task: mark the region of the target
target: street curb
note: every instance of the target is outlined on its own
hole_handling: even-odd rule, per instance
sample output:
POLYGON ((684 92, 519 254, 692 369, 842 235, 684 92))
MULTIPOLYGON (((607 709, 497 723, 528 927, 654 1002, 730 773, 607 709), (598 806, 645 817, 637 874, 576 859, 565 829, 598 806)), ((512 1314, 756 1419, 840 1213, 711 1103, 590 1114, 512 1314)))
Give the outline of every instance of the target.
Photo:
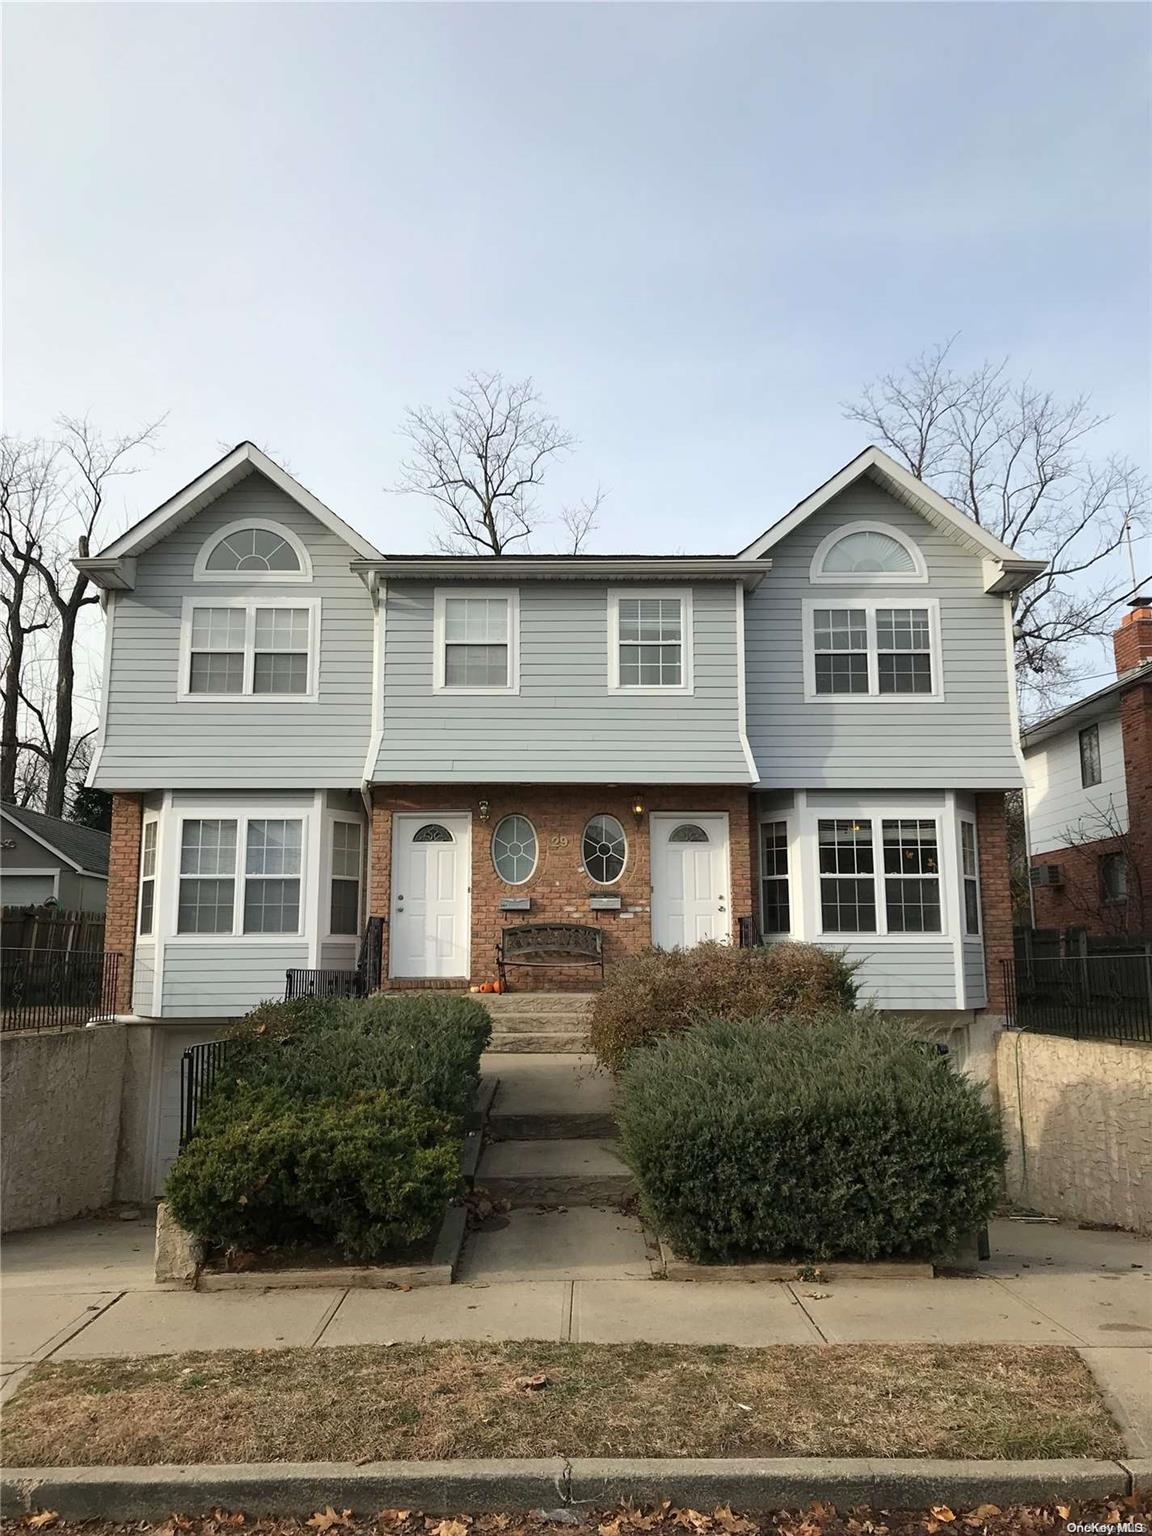
POLYGON ((383 1508, 411 1508, 438 1515, 578 1506, 605 1507, 626 1499, 645 1504, 667 1499, 680 1506, 711 1508, 726 1502, 741 1509, 797 1508, 820 1498, 839 1505, 915 1509, 942 1502, 961 1511, 984 1502, 1039 1504, 1060 1496, 1085 1500, 1118 1496, 1152 1485, 1152 1463, 1083 1460, 989 1461, 847 1458, 727 1459, 566 1459, 554 1458, 424 1462, 209 1464, 182 1466, 14 1467, 0 1473, 0 1508, 8 1516, 46 1507, 67 1519, 162 1520, 177 1512, 194 1516, 222 1508, 257 1515, 302 1515, 330 1505, 368 1514, 383 1508))

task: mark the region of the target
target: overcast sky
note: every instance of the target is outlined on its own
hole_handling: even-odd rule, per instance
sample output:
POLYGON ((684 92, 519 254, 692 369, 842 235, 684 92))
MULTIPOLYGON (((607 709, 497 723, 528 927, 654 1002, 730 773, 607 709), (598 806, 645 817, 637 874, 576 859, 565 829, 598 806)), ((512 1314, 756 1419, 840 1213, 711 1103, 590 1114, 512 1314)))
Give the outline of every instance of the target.
POLYGON ((1148 462, 1150 193, 1148 50, 1152 11, 1140 4, 148 4, 9 4, 5 9, 6 417, 9 430, 40 432, 58 412, 87 412, 111 430, 168 411, 160 453, 128 489, 123 516, 144 513, 239 439, 252 437, 383 549, 427 545, 432 515, 421 503, 384 495, 403 449, 395 430, 405 404, 442 400, 470 368, 531 375, 581 446, 545 491, 545 502, 607 488, 598 548, 737 549, 864 445, 839 406, 871 376, 955 332, 960 363, 1010 353, 1018 370, 1060 393, 1087 391, 1112 419, 1098 443, 1148 462))

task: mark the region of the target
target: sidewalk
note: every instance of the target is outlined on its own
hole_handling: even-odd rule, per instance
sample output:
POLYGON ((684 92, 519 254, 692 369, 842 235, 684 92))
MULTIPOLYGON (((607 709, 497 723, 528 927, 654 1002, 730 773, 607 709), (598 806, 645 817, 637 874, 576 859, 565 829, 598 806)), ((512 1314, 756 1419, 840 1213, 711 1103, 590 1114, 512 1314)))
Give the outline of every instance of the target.
MULTIPOLYGON (((1 1354, 6 1392, 38 1361, 236 1348, 315 1347, 427 1339, 544 1339, 564 1341, 722 1343, 744 1345, 882 1342, 1064 1344, 1078 1348, 1093 1369, 1127 1432, 1131 1455, 1152 1455, 1152 1255, 1148 1244, 1127 1234, 994 1222, 992 1259, 977 1279, 743 1284, 657 1282, 635 1276, 639 1267, 626 1230, 621 1237, 620 1270, 604 1265, 589 1279, 589 1257, 575 1252, 576 1276, 465 1283, 408 1292, 324 1290, 202 1294, 157 1286, 152 1279, 151 1216, 137 1221, 78 1221, 5 1239, 1 1354)), ((629 1218, 603 1211, 604 1219, 627 1229, 629 1218)))

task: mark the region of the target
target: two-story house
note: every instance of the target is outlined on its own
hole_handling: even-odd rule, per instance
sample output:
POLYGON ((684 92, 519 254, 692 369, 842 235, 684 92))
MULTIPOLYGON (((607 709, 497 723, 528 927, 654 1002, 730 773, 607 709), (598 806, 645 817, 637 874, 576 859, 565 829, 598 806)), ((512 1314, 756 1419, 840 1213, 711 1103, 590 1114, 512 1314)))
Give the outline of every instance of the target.
POLYGON ((1093 935, 1147 935, 1152 929, 1152 599, 1140 596, 1131 603, 1113 637, 1117 678, 1092 694, 1032 724, 1021 737, 1026 765, 1026 803, 1035 923, 1039 928, 1083 928, 1093 935))
POLYGON ((641 948, 735 939, 740 918, 754 917, 764 936, 829 944, 858 960, 862 995, 884 1007, 961 1021, 996 1018, 1001 1004, 999 960, 1012 952, 1003 794, 1023 783, 1013 688, 1011 597, 1043 567, 1020 558, 877 449, 867 450, 735 555, 452 557, 381 553, 250 443, 243 443, 95 557, 76 562, 104 592, 107 645, 100 732, 91 781, 115 795, 107 945, 125 956, 123 1012, 140 1023, 135 1054, 144 1094, 140 1187, 145 1193, 174 1153, 180 1051, 265 997, 281 995, 288 967, 351 967, 367 916, 382 916, 385 986, 462 986, 494 975, 494 946, 505 924, 553 919, 601 924, 607 962, 641 948))

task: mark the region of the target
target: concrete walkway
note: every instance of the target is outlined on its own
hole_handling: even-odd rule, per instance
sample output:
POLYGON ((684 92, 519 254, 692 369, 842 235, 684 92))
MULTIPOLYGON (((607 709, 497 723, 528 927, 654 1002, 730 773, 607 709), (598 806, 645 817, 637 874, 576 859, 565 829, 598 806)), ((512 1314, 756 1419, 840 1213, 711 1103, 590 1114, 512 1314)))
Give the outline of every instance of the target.
POLYGON ((748 1345, 891 1342, 1062 1344, 1078 1347, 1100 1380, 1128 1437, 1130 1455, 1152 1456, 1152 1253, 1148 1244, 1127 1235, 998 1221, 992 1225, 993 1259, 978 1279, 738 1284, 652 1282, 636 1225, 618 1213, 585 1208, 576 1222, 558 1223, 563 1213, 519 1211, 524 1263, 504 1270, 491 1262, 481 1240, 469 1250, 462 1284, 407 1292, 323 1290, 201 1294, 157 1286, 152 1279, 152 1221, 80 1221, 5 1238, 0 1351, 8 1391, 39 1361, 233 1348, 316 1347, 427 1339, 532 1339, 624 1342, 637 1340, 748 1345), (613 1225, 613 1252, 580 1226, 602 1218, 613 1225), (549 1274, 561 1238, 545 1240, 550 1219, 569 1247, 549 1274), (534 1262, 533 1251, 553 1258, 534 1262))

